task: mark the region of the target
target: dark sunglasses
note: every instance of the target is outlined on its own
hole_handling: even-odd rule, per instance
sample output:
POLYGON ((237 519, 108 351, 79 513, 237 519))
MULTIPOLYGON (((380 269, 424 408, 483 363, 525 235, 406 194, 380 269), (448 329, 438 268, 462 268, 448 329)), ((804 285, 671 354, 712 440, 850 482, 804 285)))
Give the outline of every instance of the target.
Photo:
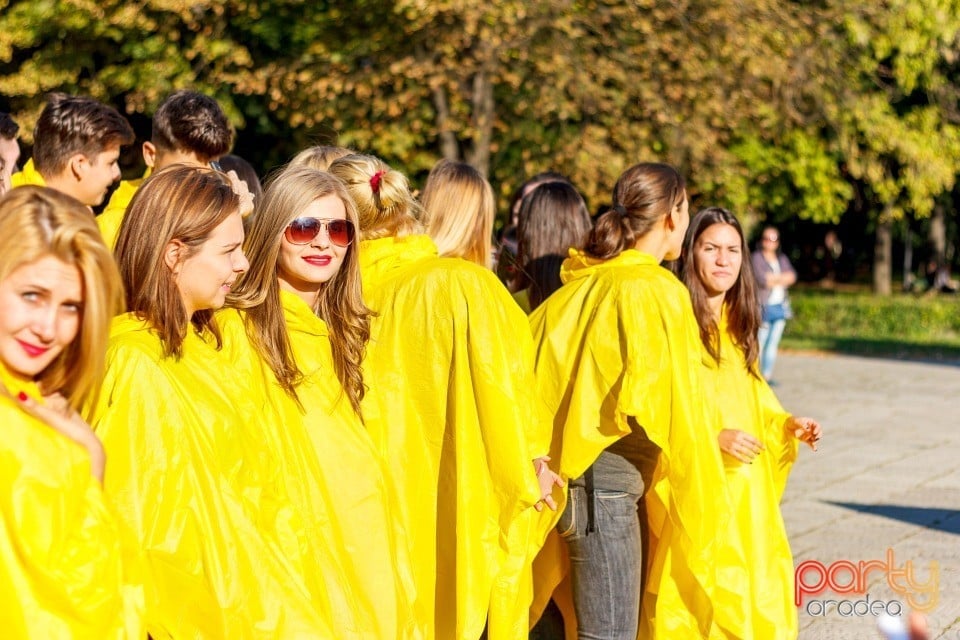
POLYGON ((355 227, 351 221, 343 219, 323 219, 311 217, 302 217, 294 220, 286 227, 284 234, 288 242, 298 245, 309 244, 324 228, 331 243, 339 247, 347 247, 353 241, 355 234, 355 227))

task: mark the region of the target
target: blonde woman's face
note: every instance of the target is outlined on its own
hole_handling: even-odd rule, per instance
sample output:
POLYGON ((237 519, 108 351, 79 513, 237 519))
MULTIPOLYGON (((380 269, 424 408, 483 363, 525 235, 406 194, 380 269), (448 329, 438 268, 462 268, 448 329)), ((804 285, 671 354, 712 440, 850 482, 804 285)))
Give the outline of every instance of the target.
POLYGON ((83 290, 80 272, 77 267, 48 254, 37 260, 20 266, 12 271, 0 284, 0 358, 7 369, 24 378, 33 379, 61 354, 77 335, 82 315, 83 290))
POLYGON ((304 244, 296 244, 288 238, 289 234, 285 232, 281 239, 278 271, 281 288, 296 293, 311 305, 322 285, 337 274, 349 250, 349 246, 341 246, 331 241, 331 231, 328 224, 333 221, 342 221, 347 219, 345 206, 337 195, 331 194, 314 201, 302 211, 297 213, 297 219, 314 219, 319 221, 316 235, 304 244))

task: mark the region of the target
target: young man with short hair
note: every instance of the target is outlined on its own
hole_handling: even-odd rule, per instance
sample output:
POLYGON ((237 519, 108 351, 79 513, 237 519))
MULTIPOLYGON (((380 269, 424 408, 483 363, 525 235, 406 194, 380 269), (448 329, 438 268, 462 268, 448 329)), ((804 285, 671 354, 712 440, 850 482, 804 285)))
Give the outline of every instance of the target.
POLYGON ((50 187, 75 198, 91 208, 102 203, 110 187, 120 176, 118 161, 121 146, 132 143, 135 135, 126 119, 113 108, 91 98, 56 93, 50 95, 34 130, 33 156, 22 171, 13 176, 11 184, 15 187, 30 184, 50 187))
POLYGON ((147 170, 142 179, 121 182, 104 211, 97 219, 102 234, 109 247, 113 247, 127 207, 143 181, 150 173, 174 164, 205 166, 229 152, 233 143, 233 130, 224 112, 216 100, 195 91, 180 90, 165 98, 153 116, 151 140, 143 143, 142 151, 147 170))

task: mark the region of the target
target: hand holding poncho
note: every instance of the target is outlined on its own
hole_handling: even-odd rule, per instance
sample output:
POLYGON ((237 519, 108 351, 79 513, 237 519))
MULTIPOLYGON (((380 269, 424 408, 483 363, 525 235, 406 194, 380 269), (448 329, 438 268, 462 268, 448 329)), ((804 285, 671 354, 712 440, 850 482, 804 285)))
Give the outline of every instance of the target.
POLYGON ((60 638, 120 639, 142 637, 143 588, 132 580, 133 566, 126 573, 122 561, 119 528, 105 500, 100 484, 92 475, 88 451, 45 424, 27 415, 12 396, 22 391, 39 402, 41 397, 36 385, 18 380, 0 363, 0 383, 10 395, 0 394, 0 424, 5 432, 0 445, 0 621, 5 639, 60 638))

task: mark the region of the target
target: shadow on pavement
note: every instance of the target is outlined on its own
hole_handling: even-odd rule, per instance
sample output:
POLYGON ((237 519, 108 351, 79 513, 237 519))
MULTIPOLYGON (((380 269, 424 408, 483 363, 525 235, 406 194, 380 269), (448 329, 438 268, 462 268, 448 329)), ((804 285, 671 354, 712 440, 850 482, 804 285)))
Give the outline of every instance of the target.
POLYGON ((842 502, 824 501, 825 503, 863 513, 873 514, 943 532, 960 535, 960 511, 948 509, 915 507, 899 505, 869 504, 862 504, 842 502))

